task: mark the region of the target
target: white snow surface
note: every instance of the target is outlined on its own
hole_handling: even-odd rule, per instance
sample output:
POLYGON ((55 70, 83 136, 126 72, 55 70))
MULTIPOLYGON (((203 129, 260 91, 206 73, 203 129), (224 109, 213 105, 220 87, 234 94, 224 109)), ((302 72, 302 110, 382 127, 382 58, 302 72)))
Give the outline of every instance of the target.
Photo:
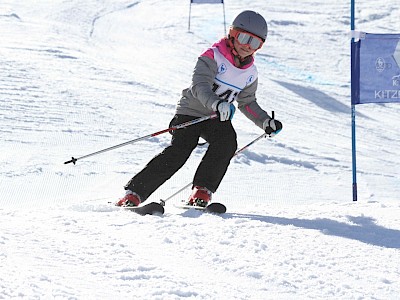
MULTIPOLYGON (((191 32, 188 28, 189 1, 175 0, 56 0, 18 1, 6 0, 0 2, 0 34, 0 299, 400 299, 400 157, 399 104, 357 106, 357 162, 358 202, 352 201, 350 82, 350 1, 322 0, 283 1, 245 0, 225 1, 227 24, 242 10, 253 9, 264 15, 270 25, 267 43, 256 55, 260 81, 258 95, 260 105, 284 123, 284 129, 276 137, 259 141, 233 159, 225 178, 213 199, 227 204, 228 212, 220 216, 180 210, 173 205, 189 196, 190 190, 186 189, 166 202, 164 216, 141 216, 110 205, 124 194, 123 185, 171 141, 168 133, 77 161, 76 165, 63 162, 167 128, 182 89, 188 87, 197 55, 224 34, 222 5, 192 5, 191 32)), ((400 11, 393 1, 363 1, 356 2, 356 25, 358 30, 379 33, 396 33, 400 11)), ((205 145, 196 149, 187 164, 147 201, 165 199, 190 182, 196 167, 206 149, 205 145)), ((237 111, 234 121, 240 148, 258 137, 263 132, 237 111)))

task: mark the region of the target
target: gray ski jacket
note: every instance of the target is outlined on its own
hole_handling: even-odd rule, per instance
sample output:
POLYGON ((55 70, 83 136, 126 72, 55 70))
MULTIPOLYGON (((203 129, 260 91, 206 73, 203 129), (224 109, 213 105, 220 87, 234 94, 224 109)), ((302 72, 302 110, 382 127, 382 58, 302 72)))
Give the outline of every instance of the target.
MULTIPOLYGON (((192 75, 192 82, 189 88, 184 89, 176 107, 176 114, 188 115, 198 117, 211 115, 215 113, 212 108, 212 104, 216 101, 224 100, 231 102, 227 97, 222 97, 215 92, 217 83, 223 82, 217 78, 225 66, 234 70, 238 75, 248 67, 238 68, 233 64, 234 59, 233 55, 229 47, 226 39, 222 39, 205 51, 198 59, 192 75), (217 59, 222 55, 225 59, 221 64, 221 59, 217 59)), ((252 66, 256 73, 254 81, 246 85, 235 94, 234 100, 236 100, 238 109, 249 119, 255 123, 259 127, 263 130, 263 123, 271 117, 262 109, 257 102, 256 97, 256 93, 258 84, 257 71, 254 65, 254 59, 251 58, 250 66, 252 66)))

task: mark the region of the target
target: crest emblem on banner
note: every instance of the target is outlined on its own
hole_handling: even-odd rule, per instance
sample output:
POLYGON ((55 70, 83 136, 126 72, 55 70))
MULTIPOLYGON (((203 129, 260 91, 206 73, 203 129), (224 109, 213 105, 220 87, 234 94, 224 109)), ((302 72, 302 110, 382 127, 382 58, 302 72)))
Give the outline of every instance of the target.
POLYGON ((385 61, 382 57, 378 57, 376 60, 375 65, 377 71, 379 72, 383 72, 385 69, 385 65, 386 65, 385 61))

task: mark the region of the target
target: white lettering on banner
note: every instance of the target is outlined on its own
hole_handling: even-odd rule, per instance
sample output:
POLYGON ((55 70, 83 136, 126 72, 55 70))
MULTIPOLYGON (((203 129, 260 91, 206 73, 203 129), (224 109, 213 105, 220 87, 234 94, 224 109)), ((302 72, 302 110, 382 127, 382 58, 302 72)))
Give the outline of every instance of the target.
POLYGON ((400 99, 400 90, 375 90, 375 99, 400 99))

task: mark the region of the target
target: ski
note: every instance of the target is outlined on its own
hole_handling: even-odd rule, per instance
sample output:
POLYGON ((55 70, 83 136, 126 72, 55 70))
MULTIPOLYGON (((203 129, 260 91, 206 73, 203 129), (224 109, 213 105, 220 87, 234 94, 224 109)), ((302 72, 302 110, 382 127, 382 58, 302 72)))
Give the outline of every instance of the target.
POLYGON ((184 202, 177 204, 174 206, 183 209, 193 209, 201 211, 208 213, 221 214, 225 213, 227 209, 225 205, 221 203, 217 202, 210 203, 210 204, 205 207, 198 206, 188 205, 184 202))
POLYGON ((145 215, 149 215, 160 214, 160 215, 164 214, 164 206, 163 206, 159 203, 154 202, 150 202, 150 203, 138 206, 132 206, 134 207, 128 206, 123 206, 124 209, 131 211, 143 216, 145 215))

